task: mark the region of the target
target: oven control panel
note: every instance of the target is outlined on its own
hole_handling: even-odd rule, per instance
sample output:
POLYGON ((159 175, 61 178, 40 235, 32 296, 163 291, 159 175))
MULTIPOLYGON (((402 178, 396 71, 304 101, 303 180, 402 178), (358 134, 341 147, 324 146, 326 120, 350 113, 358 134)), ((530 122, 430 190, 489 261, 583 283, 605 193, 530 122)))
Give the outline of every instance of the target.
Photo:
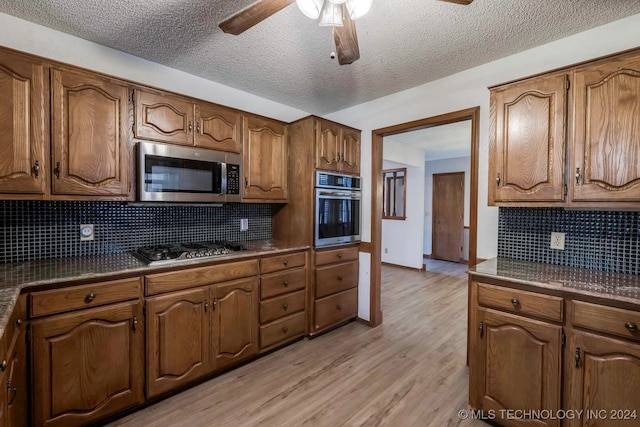
POLYGON ((240 166, 236 164, 227 164, 227 194, 240 194, 240 166))

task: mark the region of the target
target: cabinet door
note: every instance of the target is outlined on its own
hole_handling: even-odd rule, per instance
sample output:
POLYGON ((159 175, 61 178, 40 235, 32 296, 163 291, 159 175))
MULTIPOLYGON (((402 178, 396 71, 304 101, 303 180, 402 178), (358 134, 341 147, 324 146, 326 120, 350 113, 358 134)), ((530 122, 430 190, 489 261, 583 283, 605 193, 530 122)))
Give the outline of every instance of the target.
POLYGON ((636 53, 582 67, 576 71, 574 80, 575 112, 573 158, 573 168, 570 172, 573 190, 572 201, 640 201, 640 55, 636 53))
POLYGON ((491 96, 491 112, 495 123, 491 142, 489 188, 490 200, 493 193, 495 202, 562 202, 564 198, 564 161, 566 126, 567 75, 561 74, 536 78, 492 91, 491 96))
POLYGON ((153 140, 184 145, 193 145, 194 111, 194 104, 189 100, 136 90, 134 95, 135 105, 135 134, 136 138, 153 140))
MULTIPOLYGON (((556 411, 560 409, 561 327, 538 321, 481 308, 478 312, 479 330, 475 360, 470 374, 475 376, 477 399, 484 411, 494 411, 499 419, 502 410, 556 411)), ((532 426, 559 426, 558 420, 546 419, 503 419, 505 425, 532 426)))
POLYGON ((569 420, 568 426, 586 426, 613 427, 638 425, 640 421, 640 395, 637 388, 640 383, 640 345, 587 333, 574 331, 570 336, 568 349, 569 385, 569 396, 568 409, 584 412, 581 420, 569 420))
POLYGON ((259 303, 258 286, 258 278, 253 278, 224 283, 212 286, 213 308, 212 314, 213 332, 213 351, 212 356, 214 369, 220 369, 233 364, 256 354, 258 350, 258 333, 259 329, 258 318, 259 303))
POLYGON ((360 132, 358 131, 347 129, 343 129, 341 134, 342 146, 342 152, 341 156, 340 169, 343 173, 359 175, 360 173, 360 132))
POLYGON ((344 148, 343 143, 340 138, 340 126, 334 123, 318 120, 316 123, 316 158, 315 162, 316 168, 329 171, 339 171, 340 167, 341 155, 344 148))
POLYGON ((243 142, 243 163, 245 184, 242 198, 266 201, 286 201, 288 197, 288 145, 286 128, 283 124, 265 119, 249 116, 244 116, 243 142))
POLYGON ((0 52, 0 123, 0 193, 16 193, 31 194, 35 198, 43 198, 45 191, 45 178, 47 174, 48 160, 45 156, 47 148, 49 130, 48 91, 48 71, 43 64, 6 52, 0 52))
POLYGON ((27 353, 27 343, 26 339, 27 325, 25 321, 24 310, 17 320, 7 326, 15 329, 10 350, 7 354, 7 369, 6 382, 0 383, 5 385, 7 408, 7 426, 18 427, 28 425, 28 398, 27 353))
POLYGON ((87 73, 65 70, 52 69, 52 151, 54 168, 52 194, 111 196, 130 196, 130 147, 128 131, 128 89, 125 84, 87 73))
POLYGON ((199 288, 191 290, 172 293, 147 299, 147 393, 149 397, 155 396, 189 382, 208 373, 210 358, 210 327, 208 311, 209 288, 199 288))
POLYGON ((241 149, 241 113, 213 104, 200 103, 195 105, 196 128, 195 145, 201 147, 214 149, 231 152, 240 153, 241 149))
POLYGON ((33 338, 32 342, 33 418, 34 424, 40 426, 72 426, 87 425, 143 402, 143 386, 144 330, 139 302, 131 302, 86 310, 47 318, 32 322, 33 338))

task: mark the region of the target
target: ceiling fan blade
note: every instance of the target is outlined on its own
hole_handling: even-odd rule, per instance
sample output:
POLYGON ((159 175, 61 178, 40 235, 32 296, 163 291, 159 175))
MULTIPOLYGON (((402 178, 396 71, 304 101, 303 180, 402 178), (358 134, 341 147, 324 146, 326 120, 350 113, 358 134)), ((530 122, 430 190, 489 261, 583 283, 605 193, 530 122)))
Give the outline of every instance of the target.
POLYGON ((333 34, 336 47, 336 51, 338 58, 339 65, 351 64, 360 58, 360 54, 359 49, 355 25, 343 4, 343 27, 333 27, 333 34))
POLYGON ((438 0, 444 2, 459 4, 462 5, 468 5, 472 3, 474 1, 472 0, 438 0))
POLYGON ((226 33, 238 35, 291 4, 296 0, 260 0, 255 3, 243 9, 218 25, 226 33))

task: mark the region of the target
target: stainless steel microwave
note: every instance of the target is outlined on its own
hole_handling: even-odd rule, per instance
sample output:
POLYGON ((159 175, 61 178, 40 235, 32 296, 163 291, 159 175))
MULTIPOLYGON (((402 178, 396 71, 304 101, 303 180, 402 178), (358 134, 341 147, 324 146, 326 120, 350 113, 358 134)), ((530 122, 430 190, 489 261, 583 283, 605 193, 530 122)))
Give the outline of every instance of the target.
POLYGON ((241 155, 205 149, 147 142, 138 142, 138 200, 144 202, 241 202, 240 183, 242 179, 241 162, 241 155))

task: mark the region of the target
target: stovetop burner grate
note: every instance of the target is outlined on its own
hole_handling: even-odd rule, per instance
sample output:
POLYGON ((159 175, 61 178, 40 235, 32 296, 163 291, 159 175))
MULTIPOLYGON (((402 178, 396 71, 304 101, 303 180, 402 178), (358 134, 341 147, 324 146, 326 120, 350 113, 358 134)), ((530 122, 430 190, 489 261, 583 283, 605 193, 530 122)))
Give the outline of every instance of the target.
POLYGON ((179 260, 209 257, 225 255, 231 252, 246 250, 246 248, 240 243, 221 241, 213 242, 194 242, 147 246, 139 248, 133 252, 135 256, 148 264, 154 264, 174 261, 179 260))

